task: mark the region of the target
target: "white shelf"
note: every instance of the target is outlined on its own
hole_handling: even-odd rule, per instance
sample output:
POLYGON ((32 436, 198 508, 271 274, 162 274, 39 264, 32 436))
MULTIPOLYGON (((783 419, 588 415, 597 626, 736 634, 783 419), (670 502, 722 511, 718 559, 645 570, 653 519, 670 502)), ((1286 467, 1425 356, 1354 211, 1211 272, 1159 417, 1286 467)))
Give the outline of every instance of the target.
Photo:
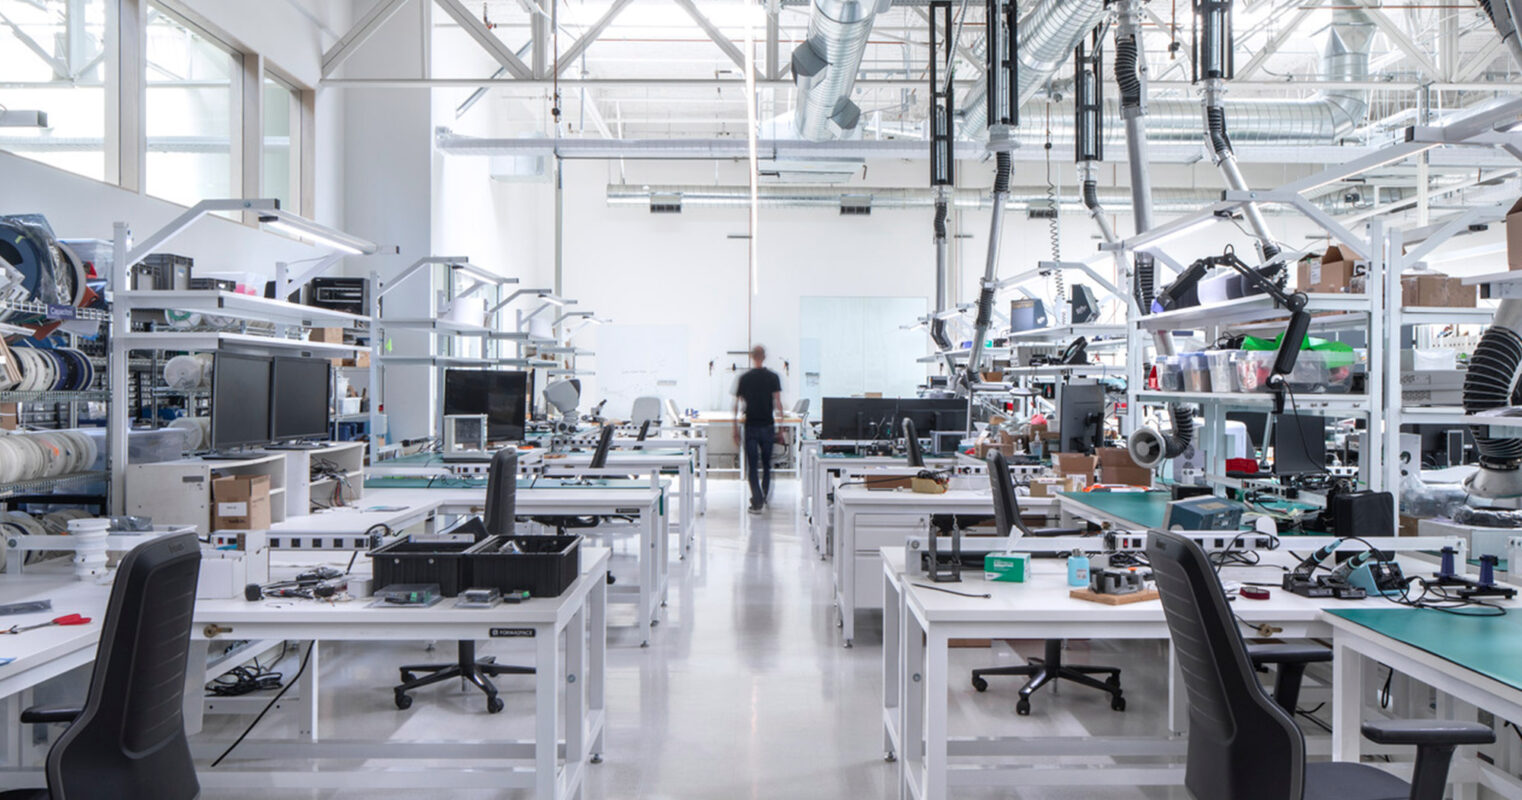
MULTIPOLYGON (((1207 326, 1231 325, 1235 323, 1262 322, 1287 319, 1290 314, 1269 295, 1254 295, 1237 299, 1152 314, 1141 318, 1137 323, 1139 329, 1148 331, 1159 330, 1196 329, 1207 326)), ((1307 311, 1324 316, 1312 320, 1314 325, 1325 325, 1334 321, 1327 314, 1337 316, 1359 314, 1358 323, 1366 323, 1366 315, 1372 312, 1371 302, 1367 294, 1313 293, 1308 295, 1307 311)))
POLYGON ((240 293, 217 290, 185 290, 181 291, 119 291, 114 293, 113 302, 124 304, 129 311, 142 310, 174 310, 194 312, 245 320, 308 327, 338 327, 353 328, 369 325, 370 317, 240 293))
POLYGON ((1409 324, 1433 324, 1437 325, 1462 324, 1489 325, 1493 320, 1495 311, 1494 307, 1401 307, 1402 323, 1409 324))
MULTIPOLYGON (((1271 393, 1168 392, 1152 390, 1136 392, 1137 401, 1157 403, 1176 402, 1246 407, 1272 406, 1276 396, 1271 393)), ((1364 414, 1368 412, 1369 400, 1365 394, 1322 394, 1301 392, 1294 394, 1293 408, 1303 411, 1312 409, 1364 414)), ((1291 404, 1286 397, 1285 408, 1291 409, 1291 404)))
POLYGON ((228 344, 248 348, 260 348, 301 351, 323 356, 352 356, 358 352, 370 350, 369 346, 321 342, 279 337, 224 332, 172 331, 140 332, 118 335, 117 340, 129 349, 154 350, 212 351, 228 344))
POLYGON ((1402 424, 1471 425, 1481 425, 1502 428, 1515 428, 1522 429, 1522 417, 1495 417, 1467 414, 1461 407, 1404 407, 1400 414, 1402 424))
POLYGON ((1100 364, 1078 364, 1076 365, 1049 365, 1007 368, 1002 371, 1007 376, 1015 375, 1020 376, 1097 375, 1116 375, 1125 376, 1127 367, 1123 364, 1114 365, 1100 364))
MULTIPOLYGON (((1044 328, 1010 333, 1007 338, 1011 341, 1037 342, 1067 340, 1081 336, 1090 338, 1104 336, 1124 337, 1126 333, 1126 326, 1122 324, 1079 324, 1044 328)), ((1090 341, 1090 347, 1103 343, 1090 341)), ((1124 344, 1123 340, 1119 343, 1124 344)))
POLYGON ((508 341, 528 341, 529 335, 524 332, 499 330, 485 326, 459 322, 441 318, 437 319, 417 318, 387 319, 382 318, 376 324, 381 328, 445 332, 471 336, 483 336, 490 339, 508 341))
POLYGON ((544 367, 557 366, 556 362, 547 360, 523 358, 477 358, 446 356, 384 356, 379 359, 382 364, 405 366, 409 365, 422 366, 473 367, 510 366, 544 367))

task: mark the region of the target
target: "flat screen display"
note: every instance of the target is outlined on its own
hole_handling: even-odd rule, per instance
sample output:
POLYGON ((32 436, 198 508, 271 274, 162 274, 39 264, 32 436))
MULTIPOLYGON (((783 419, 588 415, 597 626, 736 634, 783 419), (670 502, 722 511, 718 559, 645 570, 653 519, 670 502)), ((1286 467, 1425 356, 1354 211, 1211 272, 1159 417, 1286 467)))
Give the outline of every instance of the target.
POLYGON ((444 378, 443 414, 447 415, 466 414, 483 414, 487 415, 488 439, 492 441, 518 441, 524 438, 528 392, 528 376, 525 372, 492 370, 447 369, 444 378))
POLYGON ((322 440, 329 438, 329 416, 331 380, 331 365, 328 360, 316 358, 276 358, 273 363, 271 425, 271 438, 277 442, 297 439, 322 440))
POLYGON ((272 363, 271 358, 219 352, 214 357, 211 406, 212 448, 216 449, 263 444, 270 441, 270 406, 272 363))

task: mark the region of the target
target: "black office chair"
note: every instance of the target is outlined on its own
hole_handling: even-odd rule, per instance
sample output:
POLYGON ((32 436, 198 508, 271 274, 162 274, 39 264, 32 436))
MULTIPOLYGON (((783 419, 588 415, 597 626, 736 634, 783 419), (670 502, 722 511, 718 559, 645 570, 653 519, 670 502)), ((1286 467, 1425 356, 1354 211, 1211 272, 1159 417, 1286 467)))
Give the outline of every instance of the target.
POLYGON ((1307 762, 1303 735, 1288 712, 1262 689, 1219 579, 1203 550, 1195 542, 1176 534, 1154 531, 1148 534, 1148 554, 1183 677, 1190 717, 1185 787, 1199 800, 1441 800, 1453 751, 1457 746, 1493 743, 1494 731, 1477 723, 1437 720, 1384 720, 1363 723, 1363 736, 1378 744, 1418 746, 1412 783, 1372 766, 1357 763, 1307 762))
POLYGON ((134 548, 120 563, 108 603, 86 700, 83 708, 31 708, 20 714, 22 724, 71 723, 49 749, 45 767, 47 789, 0 792, 0 800, 65 800, 106 797, 139 800, 193 800, 200 789, 184 728, 182 706, 200 556, 199 544, 194 533, 158 538, 134 548))
MULTIPOLYGON (((402 683, 394 687, 394 702, 399 709, 411 708, 413 700, 408 693, 418 688, 456 678, 470 682, 486 695, 488 713, 499 713, 505 706, 490 678, 505 675, 526 675, 535 673, 535 668, 497 664, 494 656, 477 657, 475 640, 460 640, 457 644, 457 659, 453 663, 406 665, 399 668, 402 683)), ((516 505, 517 455, 515 450, 509 448, 495 452, 489 468, 484 523, 485 535, 512 535, 514 531, 516 505)))
MULTIPOLYGON (((989 687, 984 676, 1025 676, 1029 678, 1020 690, 1016 708, 1017 715, 1030 714, 1030 696, 1043 686, 1057 680, 1065 680, 1109 693, 1113 711, 1124 711, 1126 705, 1120 685, 1120 669, 1106 666, 1077 666, 1064 664, 1062 652, 1063 640, 1050 639, 1045 642, 1044 658, 1031 658, 1026 665, 980 669, 972 671, 972 684, 977 691, 984 692, 989 687), (1104 681, 1096 680, 1095 675, 1107 676, 1104 681)), ((1031 529, 1023 522, 1005 456, 995 450, 986 460, 993 495, 996 526, 1000 535, 1008 535, 1012 529, 1018 529, 1024 536, 1037 537, 1081 534, 1085 530, 1053 528, 1031 529)))

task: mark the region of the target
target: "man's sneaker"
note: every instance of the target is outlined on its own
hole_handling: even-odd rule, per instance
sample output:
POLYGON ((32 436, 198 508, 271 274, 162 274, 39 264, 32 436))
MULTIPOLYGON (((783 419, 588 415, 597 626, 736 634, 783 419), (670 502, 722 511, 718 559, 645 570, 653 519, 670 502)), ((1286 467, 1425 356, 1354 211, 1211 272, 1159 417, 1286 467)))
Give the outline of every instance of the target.
POLYGON ((764 506, 753 504, 748 507, 748 513, 757 515, 761 514, 764 506))

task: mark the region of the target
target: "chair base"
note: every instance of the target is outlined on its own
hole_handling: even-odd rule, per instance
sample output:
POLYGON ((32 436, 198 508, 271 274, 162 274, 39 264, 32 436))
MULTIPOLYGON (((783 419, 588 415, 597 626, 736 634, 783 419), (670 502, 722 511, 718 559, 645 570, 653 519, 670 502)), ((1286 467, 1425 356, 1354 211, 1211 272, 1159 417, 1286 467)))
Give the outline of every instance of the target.
POLYGON ((1106 666, 1070 666, 1063 663, 1061 650, 1062 640, 1045 640, 1045 658, 1032 658, 1027 665, 981 669, 972 671, 972 685, 979 692, 987 691, 988 686, 985 676, 1021 676, 1029 678, 1020 691, 1015 713, 1028 716, 1031 710, 1030 696, 1044 686, 1055 681, 1064 680, 1108 693, 1111 698, 1111 709, 1124 712, 1126 704, 1120 684, 1120 669, 1106 666), (1107 676, 1104 681, 1096 679, 1095 675, 1107 676))
POLYGON ((408 709, 412 704, 412 697, 407 693, 422 687, 456 678, 468 681, 478 688, 486 695, 488 713, 497 713, 504 709, 504 704, 490 678, 502 675, 526 675, 535 673, 535 668, 496 664, 494 656, 476 658, 476 644, 472 641, 459 641, 458 646, 458 661, 447 664, 407 665, 399 667, 402 683, 394 688, 394 700, 398 709, 408 709))

